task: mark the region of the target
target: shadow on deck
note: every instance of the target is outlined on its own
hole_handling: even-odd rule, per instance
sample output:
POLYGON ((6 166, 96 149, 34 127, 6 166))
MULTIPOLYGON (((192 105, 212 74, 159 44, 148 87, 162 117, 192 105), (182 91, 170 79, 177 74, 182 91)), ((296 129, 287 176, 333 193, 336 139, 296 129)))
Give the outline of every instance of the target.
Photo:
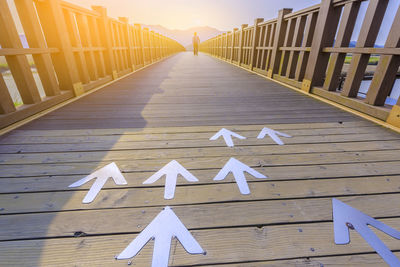
MULTIPOLYGON (((399 202, 400 171, 399 156, 400 142, 399 135, 367 121, 203 54, 195 57, 190 53, 180 53, 162 62, 134 74, 28 124, 0 138, 0 230, 0 260, 8 265, 21 266, 58 266, 62 265, 93 266, 124 266, 126 262, 113 259, 152 219, 166 205, 170 205, 207 251, 207 255, 188 256, 178 244, 172 253, 170 264, 175 266, 231 263, 250 262, 248 266, 261 266, 263 261, 274 261, 279 265, 302 263, 304 257, 326 257, 309 260, 313 262, 341 262, 382 264, 380 258, 365 244, 355 238, 360 245, 350 247, 333 245, 330 198, 334 196, 375 217, 383 218, 395 228, 400 228, 399 205, 386 205, 399 202), (88 206, 81 203, 89 185, 75 189, 68 189, 68 185, 112 161, 116 162, 126 177, 129 185, 119 188, 108 182, 95 201, 88 206), (174 158, 197 176, 200 182, 189 186, 181 181, 177 187, 175 200, 163 200, 163 182, 144 187, 141 182, 174 158), (233 156, 270 177, 266 180, 258 181, 248 178, 252 195, 240 195, 233 180, 212 181, 213 177, 229 158, 233 156), (270 139, 257 140, 256 136, 263 126, 268 126, 294 136, 286 141, 287 145, 278 147, 270 139), (222 127, 228 127, 249 139, 235 141, 235 148, 227 148, 221 139, 213 142, 208 139, 222 127), (288 236, 279 243, 283 235, 288 236)), ((138 266, 149 265, 152 246, 147 246, 132 262, 138 266)), ((400 249, 400 244, 389 240, 390 249, 400 249)))

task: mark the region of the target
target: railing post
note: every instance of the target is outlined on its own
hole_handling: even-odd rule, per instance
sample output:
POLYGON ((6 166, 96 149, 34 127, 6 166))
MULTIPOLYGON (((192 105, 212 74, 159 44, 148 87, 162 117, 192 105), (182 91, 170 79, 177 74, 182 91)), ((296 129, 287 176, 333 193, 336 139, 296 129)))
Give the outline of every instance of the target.
POLYGON ((400 127, 400 97, 399 99, 396 104, 396 105, 393 106, 386 121, 388 123, 397 127, 400 127))
POLYGON ((313 85, 323 85, 323 80, 330 55, 329 53, 323 53, 321 48, 325 47, 332 46, 334 39, 341 12, 341 9, 335 8, 332 4, 332 0, 322 0, 317 20, 309 58, 302 84, 302 90, 309 93, 313 85))
POLYGON ((239 43, 238 60, 238 65, 240 66, 242 62, 243 47, 244 39, 244 28, 245 28, 249 25, 247 24, 242 24, 241 26, 239 39, 239 43))
POLYGON ((107 9, 101 6, 92 6, 92 9, 99 13, 99 16, 100 14, 102 20, 100 32, 100 35, 102 38, 106 48, 105 64, 107 73, 111 74, 113 79, 114 79, 118 78, 118 74, 116 68, 112 43, 112 38, 109 19, 107 16, 107 9))
POLYGON ((257 18, 256 20, 255 18, 254 25, 252 43, 252 47, 250 61, 250 70, 253 70, 254 67, 256 62, 256 52, 257 46, 259 41, 260 29, 257 25, 265 20, 262 18, 257 18))
POLYGON ((63 12, 62 9, 60 0, 47 0, 45 1, 36 1, 36 7, 44 34, 46 38, 47 45, 50 47, 56 47, 60 49, 59 53, 51 54, 53 64, 59 83, 61 90, 73 90, 77 96, 84 92, 81 81, 80 81, 70 39, 68 33, 63 12))
POLYGON ((284 20, 284 16, 292 12, 292 9, 289 9, 285 8, 280 10, 279 9, 278 15, 277 22, 275 30, 275 36, 271 54, 271 59, 270 68, 268 69, 267 76, 272 79, 274 73, 275 74, 278 73, 281 59, 281 55, 282 53, 279 49, 283 44, 285 37, 287 23, 284 20))

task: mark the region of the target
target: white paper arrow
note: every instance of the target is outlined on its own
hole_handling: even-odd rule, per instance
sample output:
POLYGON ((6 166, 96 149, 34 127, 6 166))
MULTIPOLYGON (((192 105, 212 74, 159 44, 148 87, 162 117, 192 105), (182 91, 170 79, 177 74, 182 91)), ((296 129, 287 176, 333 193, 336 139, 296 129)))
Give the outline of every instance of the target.
POLYGON ((83 203, 89 203, 93 201, 104 185, 110 176, 117 185, 123 185, 127 184, 127 183, 124 177, 117 166, 114 162, 109 164, 87 176, 68 186, 71 187, 78 187, 88 182, 93 179, 97 178, 86 195, 82 202, 83 203))
POLYGON ((150 239, 154 239, 154 245, 152 263, 152 267, 168 267, 171 242, 172 237, 176 237, 187 252, 191 254, 204 254, 205 252, 187 229, 172 210, 171 208, 167 206, 156 217, 117 257, 117 259, 128 259, 137 255, 150 239))
POLYGON ((241 193, 242 194, 250 194, 250 190, 247 183, 244 173, 245 172, 247 172, 252 175, 256 178, 267 178, 266 176, 260 173, 234 158, 230 158, 230 159, 225 165, 219 172, 213 180, 217 181, 222 180, 224 180, 227 175, 228 175, 231 171, 233 175, 241 193))
POLYGON ((224 136, 223 137, 227 146, 232 147, 234 146, 233 139, 232 141, 232 136, 233 136, 239 139, 246 139, 246 137, 244 137, 231 131, 224 128, 222 128, 222 129, 209 139, 210 140, 215 140, 219 138, 220 136, 224 136))
POLYGON ((289 135, 266 127, 264 127, 261 131, 257 137, 257 139, 262 139, 267 135, 269 135, 271 139, 273 139, 275 143, 276 143, 279 145, 284 145, 283 141, 278 137, 278 135, 289 138, 293 137, 289 135))
POLYGON ((165 199, 173 199, 175 191, 176 186, 177 178, 179 174, 189 182, 196 182, 199 180, 194 176, 180 164, 175 160, 173 160, 158 171, 145 181, 144 180, 143 184, 151 184, 155 182, 163 176, 166 175, 165 187, 164 196, 165 199))
POLYGON ((349 229, 353 229, 357 231, 378 254, 391 266, 400 266, 400 261, 375 234, 369 227, 368 225, 372 226, 388 235, 397 239, 400 239, 400 232, 371 217, 348 205, 334 198, 333 197, 332 201, 334 232, 335 244, 348 244, 350 241, 349 229))

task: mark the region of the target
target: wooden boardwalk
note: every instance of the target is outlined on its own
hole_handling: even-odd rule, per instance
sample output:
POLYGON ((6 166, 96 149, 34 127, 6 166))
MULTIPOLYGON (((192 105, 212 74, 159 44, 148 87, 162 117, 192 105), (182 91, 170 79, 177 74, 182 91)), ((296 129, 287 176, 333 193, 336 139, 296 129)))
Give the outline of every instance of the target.
MULTIPOLYGON (((127 260, 113 260, 153 219, 166 205, 170 206, 206 251, 206 255, 188 255, 177 241, 173 239, 170 266, 385 266, 384 262, 359 235, 352 233, 350 245, 334 245, 331 200, 333 196, 399 230, 400 228, 400 135, 367 121, 206 55, 195 57, 190 53, 180 53, 117 82, 28 124, 0 138, 0 266, 126 266, 127 260), (109 180, 92 204, 81 204, 91 183, 75 189, 67 188, 70 184, 112 161, 117 162, 129 185, 117 187, 109 180), (142 185, 143 181, 174 158, 201 180, 192 184, 179 180, 174 200, 164 200, 164 179, 150 185, 142 185), (231 175, 222 181, 216 182, 212 180, 230 157, 234 157, 270 178, 256 179, 247 175, 251 195, 241 195, 231 175), (248 138, 244 140, 234 139, 235 148, 227 148, 222 138, 215 141, 207 140, 223 126, 248 138), (287 145, 277 146, 269 137, 258 141, 257 134, 265 126, 290 134, 293 138, 282 138, 287 145)), ((152 241, 132 261, 132 266, 149 266, 153 249, 152 241)), ((396 255, 400 257, 400 241, 378 234, 396 255)))

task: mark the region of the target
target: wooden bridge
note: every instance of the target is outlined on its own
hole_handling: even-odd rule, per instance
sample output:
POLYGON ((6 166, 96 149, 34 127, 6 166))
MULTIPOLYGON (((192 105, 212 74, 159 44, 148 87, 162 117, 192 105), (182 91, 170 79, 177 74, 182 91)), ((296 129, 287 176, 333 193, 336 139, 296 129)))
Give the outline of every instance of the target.
MULTIPOLYGON (((280 11, 277 18, 268 21, 256 20, 255 25, 243 27, 201 43, 201 55, 194 56, 173 40, 135 25, 129 25, 127 19, 112 20, 100 6, 89 10, 58 0, 14 0, 30 47, 23 49, 6 0, 0 0, 0 56, 5 56, 23 103, 16 108, 6 83, 0 74, 0 126, 4 128, 0 140, 0 266, 126 266, 127 261, 114 259, 153 219, 168 204, 208 254, 189 255, 177 240, 173 240, 170 255, 170 266, 385 266, 385 262, 355 231, 351 231, 351 244, 335 245, 332 218, 332 198, 336 198, 396 229, 400 229, 400 100, 394 105, 385 104, 400 65, 400 14, 398 10, 384 48, 373 47, 388 1, 370 0, 356 47, 348 46, 361 1, 323 0, 321 4, 293 13, 286 9, 280 11), (74 189, 67 186, 114 161, 122 172, 128 184, 117 186, 110 179, 91 204, 81 203, 92 183, 74 189), (171 160, 176 160, 198 178, 199 182, 190 184, 179 177, 174 199, 164 200, 164 179, 148 186, 142 183, 171 160), (269 178, 260 180, 246 174, 251 194, 241 195, 232 175, 221 181, 212 180, 232 156, 269 178), (366 97, 357 94, 371 54, 378 54, 380 59, 366 97), (227 147, 223 139, 208 140, 223 127, 248 138, 234 139, 235 147, 227 147), (286 145, 278 145, 270 138, 256 139, 263 126, 291 135, 281 139, 286 145), (353 55, 342 90, 338 91, 339 77, 347 52, 353 55), (26 55, 33 56, 44 94, 40 93, 26 55)), ((154 243, 150 241, 131 262, 131 266, 150 266, 154 243)), ((400 242, 376 230, 379 238, 400 258, 400 242)))

